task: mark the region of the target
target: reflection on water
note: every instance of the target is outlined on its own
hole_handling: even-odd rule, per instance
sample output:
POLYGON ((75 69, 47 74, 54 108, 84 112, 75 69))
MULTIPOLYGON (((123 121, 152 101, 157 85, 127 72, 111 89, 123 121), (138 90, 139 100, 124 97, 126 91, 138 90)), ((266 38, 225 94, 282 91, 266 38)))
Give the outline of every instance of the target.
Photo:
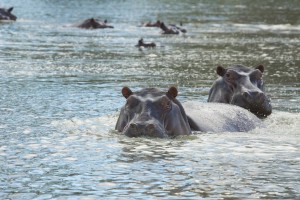
POLYGON ((300 96, 299 73, 299 35, 300 27, 298 14, 300 7, 297 1, 184 1, 97 1, 25 1, 12 1, 3 0, 0 6, 13 6, 18 19, 15 23, 0 23, 0 199, 98 199, 102 197, 110 198, 165 199, 209 199, 234 198, 296 199, 300 197, 299 109, 300 96), (238 63, 251 66, 262 64, 266 67, 265 77, 268 95, 272 98, 274 113, 264 121, 266 128, 260 128, 248 133, 237 133, 197 134, 172 140, 141 138, 128 138, 113 131, 118 110, 125 101, 119 91, 125 84, 135 90, 145 87, 157 87, 165 89, 172 85, 178 86, 180 101, 195 100, 206 102, 211 83, 216 78, 215 69, 217 65, 229 66, 238 63), (140 27, 142 22, 158 20, 168 23, 182 23, 188 33, 174 36, 162 35, 160 29, 140 27), (70 25, 91 17, 106 19, 116 28, 107 30, 86 30, 76 29, 70 25), (141 37, 158 45, 155 49, 138 49, 134 46, 141 37))

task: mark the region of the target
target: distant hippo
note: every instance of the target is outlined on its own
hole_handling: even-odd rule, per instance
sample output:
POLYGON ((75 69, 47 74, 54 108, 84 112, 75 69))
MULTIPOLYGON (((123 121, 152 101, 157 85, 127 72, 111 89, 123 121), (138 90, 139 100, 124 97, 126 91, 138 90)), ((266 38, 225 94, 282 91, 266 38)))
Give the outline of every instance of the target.
POLYGON ((170 27, 167 27, 164 23, 163 21, 160 25, 160 27, 163 31, 163 34, 179 34, 180 32, 185 33, 187 32, 186 29, 181 28, 175 25, 170 25, 170 27))
POLYGON ((8 8, 10 9, 0 8, 0 21, 3 20, 11 20, 16 21, 17 17, 11 13, 13 9, 13 7, 8 8))
POLYGON ((221 66, 218 66, 216 72, 220 76, 213 84, 211 89, 209 93, 208 102, 216 102, 232 104, 242 107, 248 110, 259 117, 265 117, 271 114, 272 110, 272 107, 269 99, 265 93, 264 87, 264 83, 262 77, 264 70, 264 66, 260 65, 255 68, 251 68, 241 65, 236 65, 226 69, 221 66))
POLYGON ((143 25, 145 27, 160 27, 161 23, 158 19, 155 23, 148 22, 143 25))
POLYGON ((103 22, 101 22, 93 18, 89 18, 91 19, 86 19, 85 21, 75 27, 86 29, 96 29, 111 28, 115 28, 112 26, 107 25, 107 20, 106 20, 103 22))
POLYGON ((167 137, 174 137, 180 135, 187 135, 191 134, 191 130, 185 112, 180 103, 176 98, 178 92, 175 87, 170 87, 166 93, 155 88, 147 88, 133 93, 127 86, 122 89, 122 94, 126 99, 126 104, 121 109, 120 114, 115 129, 130 137, 147 136, 164 138, 167 137))
POLYGON ((245 132, 249 131, 258 127, 263 127, 262 121, 256 116, 247 110, 243 108, 234 105, 218 103, 203 103, 190 101, 182 104, 184 109, 187 114, 188 119, 190 126, 193 131, 210 132, 245 132))
POLYGON ((146 48, 153 47, 151 48, 156 47, 156 44, 152 42, 153 43, 144 43, 143 38, 142 38, 138 41, 138 45, 137 43, 136 47, 144 47, 146 48))

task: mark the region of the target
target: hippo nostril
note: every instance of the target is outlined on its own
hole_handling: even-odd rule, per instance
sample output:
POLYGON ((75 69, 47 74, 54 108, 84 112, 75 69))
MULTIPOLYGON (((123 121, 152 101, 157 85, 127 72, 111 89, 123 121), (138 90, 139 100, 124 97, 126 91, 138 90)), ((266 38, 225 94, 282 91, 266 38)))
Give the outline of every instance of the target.
POLYGON ((130 126, 131 129, 137 129, 137 124, 133 123, 131 123, 130 126))
POLYGON ((248 93, 250 92, 243 92, 242 94, 244 98, 248 99, 252 96, 248 93))
POLYGON ((153 124, 148 124, 146 127, 146 129, 150 130, 154 130, 155 129, 155 125, 153 124))

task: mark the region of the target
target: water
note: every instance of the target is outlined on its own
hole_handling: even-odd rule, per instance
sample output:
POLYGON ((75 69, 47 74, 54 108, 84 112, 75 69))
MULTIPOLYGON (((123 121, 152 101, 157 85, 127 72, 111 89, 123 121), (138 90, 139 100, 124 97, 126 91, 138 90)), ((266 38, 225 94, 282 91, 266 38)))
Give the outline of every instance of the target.
POLYGON ((39 1, 3 0, 1 6, 14 6, 17 23, 0 23, 0 199, 127 199, 131 198, 142 199, 300 199, 300 69, 300 26, 299 15, 300 5, 298 1, 171 1, 102 1, 98 0, 84 1, 61 1, 49 0, 39 1), (217 65, 229 66, 239 63, 252 67, 262 63, 266 69, 264 78, 274 109, 273 114, 265 120, 266 128, 257 129, 247 133, 228 133, 202 134, 174 139, 127 138, 113 131, 118 111, 124 102, 120 90, 125 85, 135 90, 147 87, 156 87, 166 90, 172 85, 178 86, 180 101, 195 100, 205 103, 211 84, 216 77, 215 70, 217 65), (182 22, 188 33, 184 35, 170 36, 161 35, 160 29, 138 27, 143 22, 158 19, 170 24, 182 22), (116 28, 107 30, 80 30, 70 26, 90 17, 105 19, 116 28), (158 48, 139 50, 134 46, 142 36, 146 42, 156 42, 158 48))

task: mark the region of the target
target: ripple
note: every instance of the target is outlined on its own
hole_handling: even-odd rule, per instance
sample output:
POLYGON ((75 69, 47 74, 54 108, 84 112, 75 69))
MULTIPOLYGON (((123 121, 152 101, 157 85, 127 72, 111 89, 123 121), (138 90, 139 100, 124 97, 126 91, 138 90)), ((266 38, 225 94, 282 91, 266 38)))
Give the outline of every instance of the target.
MULTIPOLYGON (((96 1, 27 1, 15 0, 13 5, 19 19, 14 23, 0 23, 0 113, 0 199, 81 199, 118 198, 125 199, 132 197, 139 199, 260 199, 297 199, 300 193, 299 156, 299 60, 299 7, 297 3, 283 1, 247 3, 227 2, 223 5, 218 2, 176 1, 170 3, 158 1, 108 1, 100 3, 96 1), (129 138, 114 131, 119 109, 126 102, 121 93, 122 86, 130 86, 134 91, 146 87, 157 87, 164 90, 173 84, 179 88, 179 101, 193 100, 206 102, 211 84, 217 77, 215 70, 218 65, 227 67, 238 63, 253 67, 261 62, 266 68, 264 75, 267 92, 272 101, 273 113, 264 122, 267 126, 247 133, 233 133, 197 134, 170 140, 152 138, 129 138), (162 35, 160 29, 140 27, 141 22, 162 20, 167 24, 182 22, 188 33, 179 35, 162 35), (103 30, 83 30, 71 27, 86 17, 95 17, 108 20, 116 28, 103 30), (134 46, 140 38, 157 44, 157 48, 140 50, 134 46)), ((4 0, 2 6, 9 6, 12 2, 4 0)))

